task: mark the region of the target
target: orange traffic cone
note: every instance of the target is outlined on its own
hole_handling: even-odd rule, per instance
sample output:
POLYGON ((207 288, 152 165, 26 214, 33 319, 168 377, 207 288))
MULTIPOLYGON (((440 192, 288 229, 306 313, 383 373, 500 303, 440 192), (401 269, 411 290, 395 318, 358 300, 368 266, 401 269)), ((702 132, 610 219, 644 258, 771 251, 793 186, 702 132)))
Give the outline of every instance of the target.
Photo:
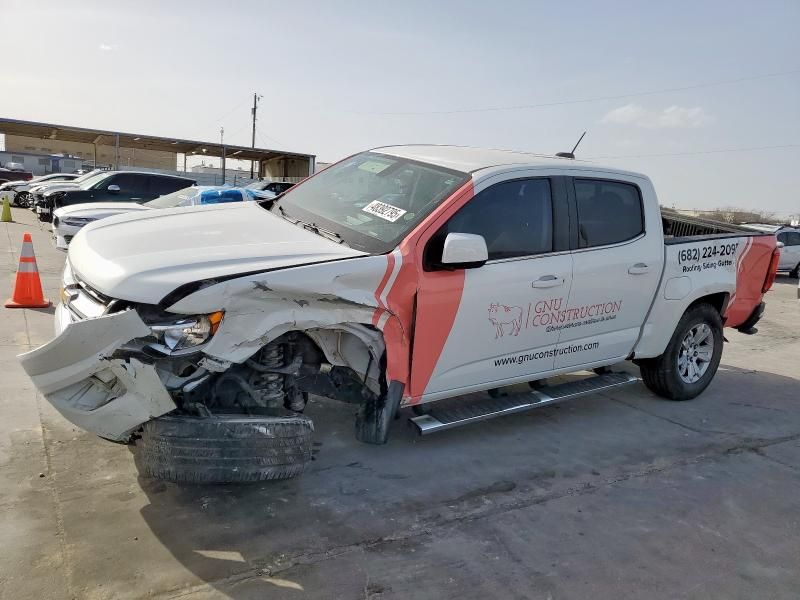
POLYGON ((8 308, 45 308, 50 306, 50 301, 44 298, 42 288, 35 257, 30 233, 24 233, 18 271, 12 296, 4 305, 8 308))

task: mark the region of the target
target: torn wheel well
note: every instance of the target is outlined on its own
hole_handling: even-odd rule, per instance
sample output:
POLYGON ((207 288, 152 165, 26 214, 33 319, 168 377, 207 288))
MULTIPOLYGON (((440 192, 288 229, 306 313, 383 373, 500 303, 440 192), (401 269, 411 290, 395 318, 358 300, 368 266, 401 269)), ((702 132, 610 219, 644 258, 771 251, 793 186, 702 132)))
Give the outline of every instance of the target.
POLYGON ((350 403, 361 403, 384 395, 386 391, 385 371, 386 367, 385 349, 381 332, 371 327, 359 324, 343 324, 336 327, 287 332, 265 345, 243 362, 220 372, 209 372, 201 368, 191 374, 170 364, 173 398, 184 411, 195 414, 234 412, 257 414, 286 410, 302 413, 310 393, 350 403))

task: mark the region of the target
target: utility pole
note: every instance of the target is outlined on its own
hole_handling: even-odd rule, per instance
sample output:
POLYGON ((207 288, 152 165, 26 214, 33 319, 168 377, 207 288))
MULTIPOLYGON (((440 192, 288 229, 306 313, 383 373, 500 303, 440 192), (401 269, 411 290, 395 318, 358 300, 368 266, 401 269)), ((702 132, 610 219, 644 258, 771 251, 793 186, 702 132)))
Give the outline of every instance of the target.
POLYGON ((226 155, 224 141, 224 128, 220 127, 220 138, 222 149, 221 157, 222 179, 222 185, 225 185, 226 179, 226 155))
MULTIPOLYGON (((255 149, 256 125, 257 115, 258 101, 263 97, 254 92, 253 106, 251 110, 252 116, 252 135, 251 148, 255 149)), ((251 159, 250 178, 253 179, 254 175, 254 161, 251 159)))

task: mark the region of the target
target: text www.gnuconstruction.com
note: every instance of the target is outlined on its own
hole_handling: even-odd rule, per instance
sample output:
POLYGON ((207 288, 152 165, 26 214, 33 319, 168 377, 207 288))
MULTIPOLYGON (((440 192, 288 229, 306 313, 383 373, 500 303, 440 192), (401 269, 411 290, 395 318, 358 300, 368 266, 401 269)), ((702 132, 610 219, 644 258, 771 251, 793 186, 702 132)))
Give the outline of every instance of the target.
POLYGON ((599 342, 595 341, 589 343, 572 345, 540 351, 524 353, 514 356, 495 359, 495 366, 516 365, 520 365, 526 362, 547 358, 551 358, 562 355, 591 350, 595 349, 599 347, 599 342))

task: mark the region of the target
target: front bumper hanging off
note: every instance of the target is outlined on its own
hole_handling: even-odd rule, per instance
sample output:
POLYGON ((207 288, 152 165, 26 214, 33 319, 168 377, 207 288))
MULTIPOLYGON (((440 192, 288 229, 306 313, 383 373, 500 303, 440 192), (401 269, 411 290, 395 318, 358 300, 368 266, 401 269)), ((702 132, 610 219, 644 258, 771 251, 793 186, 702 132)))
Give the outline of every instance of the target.
POLYGON ((131 357, 113 358, 115 351, 132 340, 150 335, 151 331, 134 310, 127 311, 71 323, 65 326, 58 336, 43 346, 19 356, 21 364, 40 392, 70 422, 101 437, 116 441, 125 441, 130 437, 130 433, 146 421, 172 411, 176 407, 153 366, 131 357))

